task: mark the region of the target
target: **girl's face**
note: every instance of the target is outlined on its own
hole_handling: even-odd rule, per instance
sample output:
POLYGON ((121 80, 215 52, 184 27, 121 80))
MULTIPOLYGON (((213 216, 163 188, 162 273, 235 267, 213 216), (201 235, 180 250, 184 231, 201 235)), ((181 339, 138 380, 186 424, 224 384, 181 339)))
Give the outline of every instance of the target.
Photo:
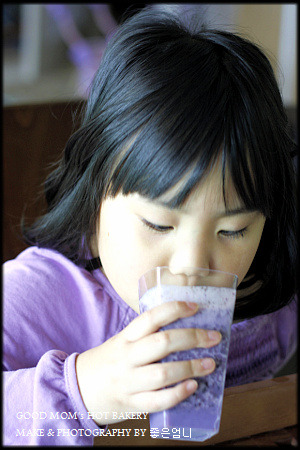
POLYGON ((130 307, 139 313, 138 288, 138 280, 143 273, 157 266, 170 266, 174 272, 181 266, 201 267, 231 272, 238 275, 238 283, 242 281, 249 269, 259 245, 265 221, 265 217, 257 210, 246 210, 241 203, 231 182, 227 183, 226 190, 228 202, 226 211, 222 191, 221 167, 217 166, 192 192, 180 209, 171 209, 162 203, 172 199, 176 190, 176 186, 157 200, 152 201, 136 193, 125 196, 119 193, 115 198, 107 198, 101 205, 99 221, 99 231, 92 250, 93 256, 100 256, 104 273, 117 293, 130 307))

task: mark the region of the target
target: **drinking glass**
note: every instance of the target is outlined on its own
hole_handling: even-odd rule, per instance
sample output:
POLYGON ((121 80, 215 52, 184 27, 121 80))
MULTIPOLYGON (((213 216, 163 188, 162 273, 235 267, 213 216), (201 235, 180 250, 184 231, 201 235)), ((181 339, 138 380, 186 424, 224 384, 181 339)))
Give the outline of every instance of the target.
POLYGON ((197 313, 190 317, 180 319, 160 329, 163 330, 177 328, 197 328, 221 331, 222 339, 218 345, 210 348, 197 348, 172 353, 161 361, 165 362, 212 357, 216 363, 216 368, 211 374, 201 377, 195 378, 198 384, 196 392, 175 406, 167 410, 150 414, 150 436, 162 437, 163 433, 169 433, 167 437, 182 440, 188 440, 203 441, 218 433, 220 424, 230 336, 236 297, 237 275, 222 271, 193 267, 183 267, 175 271, 168 267, 157 267, 143 274, 139 281, 139 301, 140 313, 166 302, 173 301, 186 301, 198 303, 199 307, 197 313))

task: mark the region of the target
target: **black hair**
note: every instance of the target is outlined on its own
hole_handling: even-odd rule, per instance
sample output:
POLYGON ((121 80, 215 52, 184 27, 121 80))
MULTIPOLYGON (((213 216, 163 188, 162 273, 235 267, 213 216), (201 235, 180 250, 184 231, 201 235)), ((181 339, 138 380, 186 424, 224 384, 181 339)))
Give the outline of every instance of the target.
MULTIPOLYGON (((289 136, 287 118, 271 64, 260 48, 236 33, 206 28, 190 29, 174 15, 145 8, 124 22, 110 41, 93 81, 80 128, 70 137, 59 165, 45 182, 45 193, 48 205, 48 211, 30 227, 24 230, 25 242, 58 250, 77 264, 88 252, 90 241, 95 232, 101 202, 106 197, 137 192, 154 200, 167 191, 186 175, 187 181, 179 195, 172 200, 170 206, 180 206, 205 173, 213 166, 218 156, 222 155, 223 177, 225 181, 225 170, 229 170, 237 192, 246 208, 257 209, 265 215, 266 221, 260 245, 248 274, 252 286, 260 286, 253 291, 245 289, 243 283, 239 286, 240 298, 237 302, 235 317, 242 318, 275 311, 289 302, 295 292, 296 266, 296 200, 295 175, 291 155, 296 146, 289 136)), ((224 186, 224 202, 227 197, 224 186)))

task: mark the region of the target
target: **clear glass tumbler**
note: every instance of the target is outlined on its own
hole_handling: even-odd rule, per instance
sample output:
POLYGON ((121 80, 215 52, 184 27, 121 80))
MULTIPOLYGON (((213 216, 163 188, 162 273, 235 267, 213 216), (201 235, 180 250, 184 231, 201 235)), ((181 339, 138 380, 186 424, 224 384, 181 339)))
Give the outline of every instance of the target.
POLYGON ((197 328, 221 331, 222 339, 218 345, 210 348, 194 348, 189 350, 172 353, 161 361, 166 362, 211 357, 216 361, 216 368, 212 374, 203 377, 195 378, 198 383, 198 387, 195 393, 174 407, 164 411, 150 414, 150 436, 161 437, 163 432, 169 432, 168 437, 176 439, 202 441, 208 439, 219 432, 224 390, 225 379, 231 329, 236 297, 237 275, 226 272, 200 268, 182 267, 174 273, 169 267, 157 267, 143 274, 139 281, 139 300, 140 313, 166 302, 173 301, 189 301, 199 303, 199 308, 196 314, 187 318, 180 319, 162 328, 162 330, 174 328, 197 328))

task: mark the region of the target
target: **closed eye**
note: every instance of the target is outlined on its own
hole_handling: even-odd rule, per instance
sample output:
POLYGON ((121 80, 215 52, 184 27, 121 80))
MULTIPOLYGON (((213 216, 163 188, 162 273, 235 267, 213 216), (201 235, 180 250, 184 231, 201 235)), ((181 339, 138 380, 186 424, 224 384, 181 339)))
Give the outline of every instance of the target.
POLYGON ((173 229, 173 227, 171 226, 163 226, 155 224, 152 223, 143 218, 141 220, 144 225, 149 228, 155 231, 162 233, 164 233, 173 229))
POLYGON ((244 236, 247 230, 247 227, 243 227, 245 228, 236 231, 232 231, 224 230, 219 231, 219 233, 223 235, 224 237, 234 239, 244 236))

